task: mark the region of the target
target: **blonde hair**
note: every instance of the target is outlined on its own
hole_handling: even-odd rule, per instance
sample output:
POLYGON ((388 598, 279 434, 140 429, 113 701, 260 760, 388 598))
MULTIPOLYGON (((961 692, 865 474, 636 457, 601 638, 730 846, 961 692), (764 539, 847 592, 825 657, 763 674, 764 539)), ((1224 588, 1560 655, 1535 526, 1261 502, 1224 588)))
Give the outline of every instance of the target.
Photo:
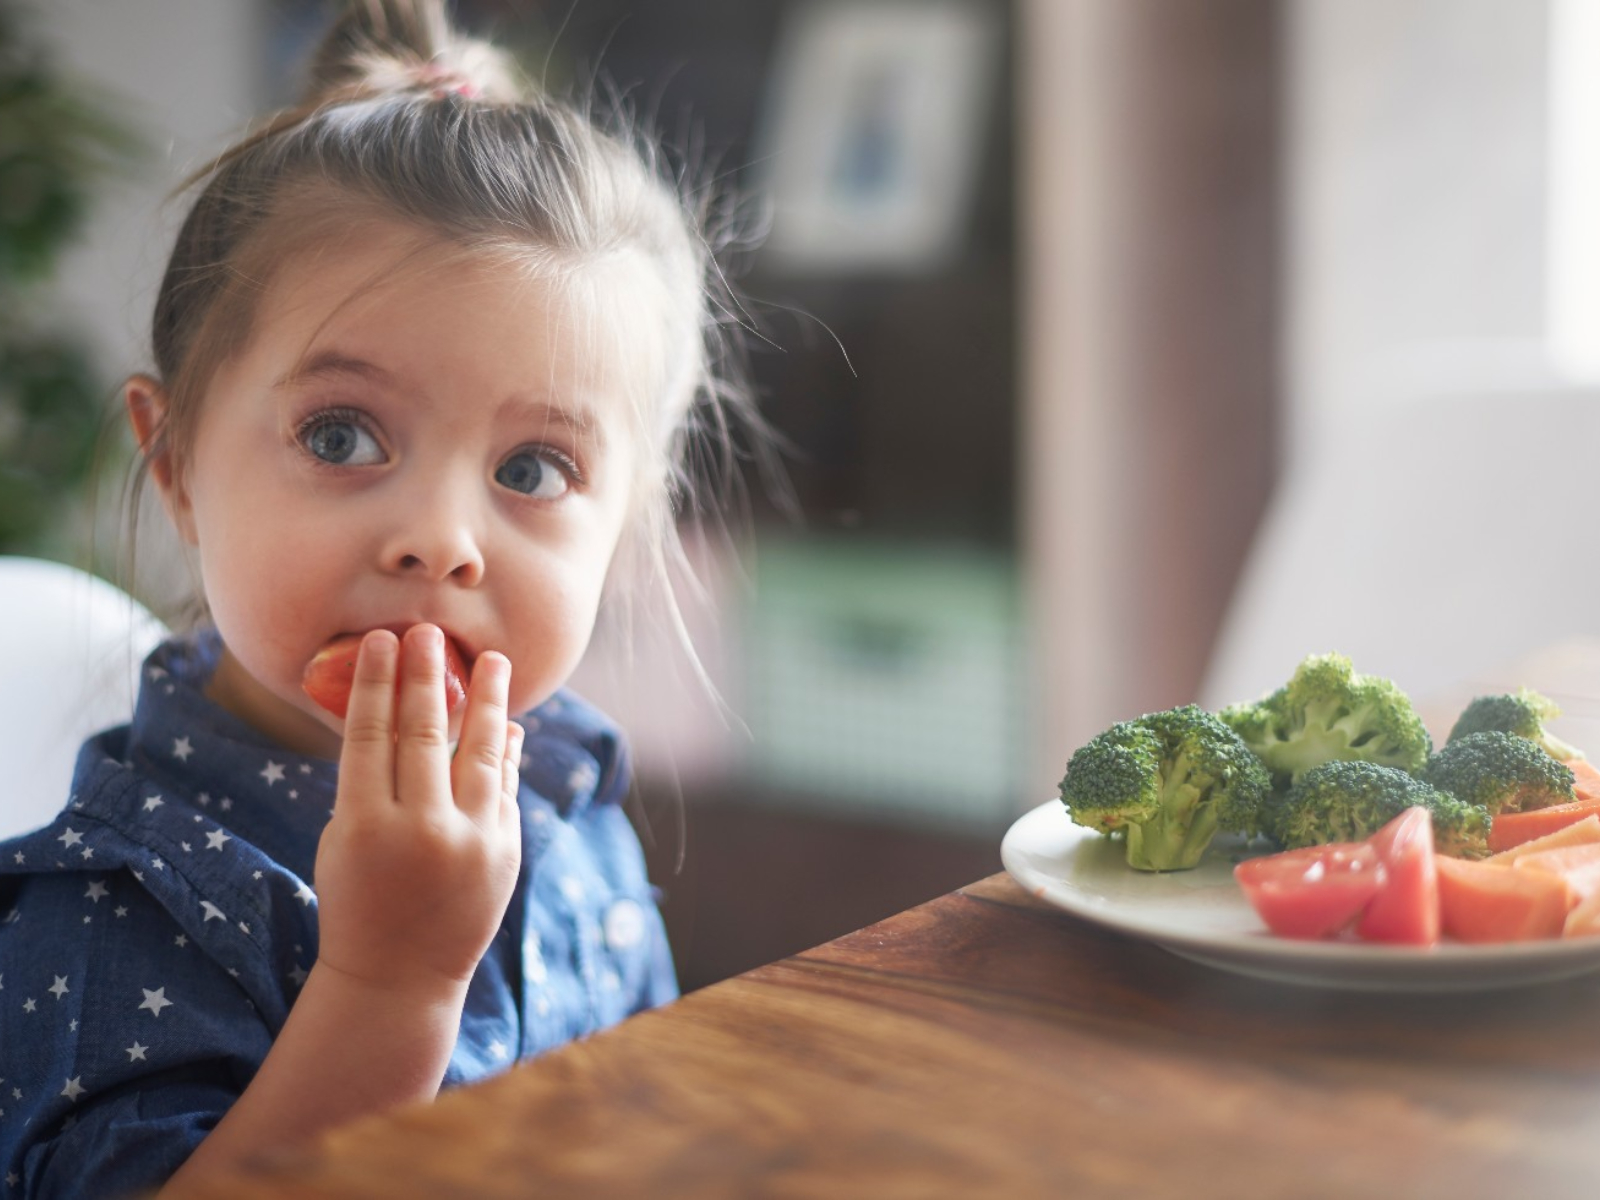
POLYGON ((680 635, 684 627, 667 579, 682 556, 676 533, 676 510, 692 502, 692 475, 736 477, 735 412, 754 420, 741 380, 740 359, 708 219, 713 201, 668 176, 653 145, 624 123, 604 130, 585 105, 562 102, 531 86, 501 50, 452 30, 441 0, 352 0, 332 26, 313 58, 306 92, 297 105, 274 115, 188 182, 197 194, 177 237, 157 298, 152 329, 153 363, 167 398, 166 419, 143 457, 165 456, 179 472, 191 447, 202 398, 217 368, 248 343, 257 304, 282 263, 359 220, 363 209, 407 222, 453 246, 518 258, 563 277, 628 254, 652 270, 666 335, 658 389, 637 406, 645 462, 636 486, 633 517, 619 552, 624 577, 633 580, 641 567, 667 587, 668 609, 680 635))

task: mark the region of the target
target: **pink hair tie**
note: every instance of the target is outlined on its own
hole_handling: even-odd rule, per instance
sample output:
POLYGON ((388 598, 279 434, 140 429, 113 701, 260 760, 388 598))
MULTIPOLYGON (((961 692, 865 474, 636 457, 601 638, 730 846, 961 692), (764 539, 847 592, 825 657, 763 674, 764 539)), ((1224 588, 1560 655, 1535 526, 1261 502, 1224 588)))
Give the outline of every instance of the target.
POLYGON ((427 63, 418 67, 415 74, 418 86, 430 88, 434 98, 442 98, 448 95, 455 94, 467 99, 477 99, 480 94, 480 87, 457 72, 435 63, 427 63))

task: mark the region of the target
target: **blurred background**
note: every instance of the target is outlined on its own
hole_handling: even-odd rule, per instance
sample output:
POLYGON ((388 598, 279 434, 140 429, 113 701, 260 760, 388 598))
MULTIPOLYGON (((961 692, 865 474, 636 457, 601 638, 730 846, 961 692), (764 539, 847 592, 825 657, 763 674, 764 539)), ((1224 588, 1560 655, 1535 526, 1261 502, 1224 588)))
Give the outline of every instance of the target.
MULTIPOLYGON (((1015 816, 1051 797, 1069 751, 1111 721, 1197 698, 1220 704, 1274 686, 1304 653, 1339 648, 1415 692, 1452 688, 1535 638, 1588 631, 1578 580, 1535 621, 1464 601, 1462 550, 1537 522, 1569 549, 1581 543, 1590 384, 1600 368, 1600 72, 1600 0, 563 0, 460 0, 457 18, 508 43, 557 90, 597 84, 654 123, 680 160, 719 179, 768 227, 765 241, 730 258, 749 307, 752 373, 763 412, 787 443, 788 504, 753 471, 735 534, 686 529, 705 593, 688 605, 699 653, 723 700, 712 702, 671 640, 602 628, 578 683, 630 730, 640 775, 636 809, 688 989, 825 940, 999 869, 998 840, 1015 816), (1436 403, 1493 414, 1478 439, 1437 450, 1432 408, 1414 445, 1400 440, 1404 413, 1436 403), (1538 429, 1514 498, 1495 492, 1507 425, 1538 429), (1356 628, 1349 594, 1383 595, 1382 614, 1356 628)), ((122 374, 149 366, 144 324, 179 211, 166 194, 255 115, 293 96, 297 65, 327 18, 321 0, 0 0, 0 550, 91 565, 167 611, 191 583, 182 562, 142 528, 138 579, 119 578, 125 438, 95 439, 122 374)))

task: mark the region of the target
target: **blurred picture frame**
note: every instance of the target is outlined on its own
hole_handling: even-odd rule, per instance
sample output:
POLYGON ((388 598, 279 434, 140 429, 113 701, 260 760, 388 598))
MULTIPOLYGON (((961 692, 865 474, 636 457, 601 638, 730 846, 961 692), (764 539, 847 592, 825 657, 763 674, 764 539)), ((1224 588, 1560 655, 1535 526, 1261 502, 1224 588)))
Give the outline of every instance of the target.
POLYGON ((772 205, 772 227, 764 252, 765 262, 779 269, 799 273, 926 272, 958 253, 971 209, 1000 61, 1003 29, 995 9, 977 0, 820 0, 793 10, 781 34, 772 85, 758 139, 759 187, 772 205))

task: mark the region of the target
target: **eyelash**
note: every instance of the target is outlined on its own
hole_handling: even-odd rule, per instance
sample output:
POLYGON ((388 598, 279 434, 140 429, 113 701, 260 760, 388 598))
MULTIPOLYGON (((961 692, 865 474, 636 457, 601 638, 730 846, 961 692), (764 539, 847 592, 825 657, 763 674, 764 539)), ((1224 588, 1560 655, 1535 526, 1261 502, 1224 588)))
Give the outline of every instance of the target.
MULTIPOLYGON (((368 417, 360 410, 344 407, 335 407, 316 411, 300 422, 294 430, 293 443, 312 463, 320 468, 334 470, 345 468, 346 464, 329 462, 310 451, 305 440, 323 424, 346 423, 359 427, 375 440, 382 444, 368 417)), ((503 457, 502 462, 519 453, 530 453, 548 460, 566 476, 572 487, 583 487, 587 482, 587 477, 573 456, 554 446, 542 442, 518 446, 503 457)))
POLYGON ((326 425, 342 423, 356 426, 383 445, 366 414, 357 409, 342 407, 334 407, 316 411, 300 422, 293 432, 293 444, 314 464, 323 468, 338 469, 347 465, 340 463, 331 463, 311 452, 306 440, 319 428, 326 425))
POLYGON ((519 453, 531 453, 547 459, 567 476, 570 483, 574 486, 581 486, 586 483, 586 478, 574 458, 565 452, 548 444, 537 443, 517 447, 505 456, 506 460, 519 453))

